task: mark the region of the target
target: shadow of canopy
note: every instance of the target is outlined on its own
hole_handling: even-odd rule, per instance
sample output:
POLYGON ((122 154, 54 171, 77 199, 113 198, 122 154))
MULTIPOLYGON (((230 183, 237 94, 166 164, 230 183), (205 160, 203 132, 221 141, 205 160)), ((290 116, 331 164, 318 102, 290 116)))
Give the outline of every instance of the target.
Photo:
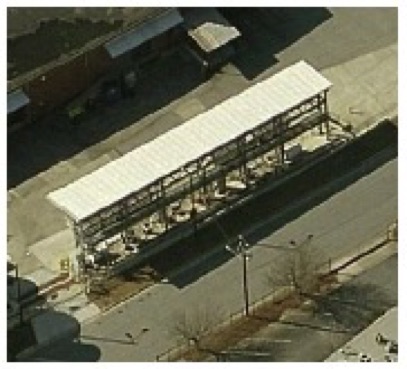
POLYGON ((242 38, 237 47, 238 51, 233 59, 235 65, 248 80, 253 79, 278 61, 275 55, 294 43, 320 25, 332 17, 331 12, 325 8, 310 7, 306 8, 224 8, 220 9, 221 13, 242 33, 242 38))

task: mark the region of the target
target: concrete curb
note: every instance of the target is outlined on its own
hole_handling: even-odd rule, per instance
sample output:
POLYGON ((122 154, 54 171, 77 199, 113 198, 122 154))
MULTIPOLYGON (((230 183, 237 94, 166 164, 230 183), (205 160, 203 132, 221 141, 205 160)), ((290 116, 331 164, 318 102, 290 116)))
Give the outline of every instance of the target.
POLYGON ((248 229, 245 234, 249 235, 254 233, 263 227, 271 223, 275 222, 279 219, 286 216, 291 212, 293 212, 311 202, 317 199, 325 196, 335 190, 342 188, 344 183, 345 183, 353 177, 364 173, 374 167, 376 161, 387 157, 391 153, 391 149, 386 149, 379 152, 362 163, 356 168, 334 181, 329 182, 312 192, 298 200, 294 204, 283 209, 274 217, 263 222, 259 222, 248 229))
MULTIPOLYGON (((369 127, 361 133, 355 136, 355 138, 340 145, 328 147, 325 152, 313 160, 304 164, 304 165, 291 171, 260 188, 257 188, 226 208, 220 209, 213 214, 209 216, 200 224, 198 229, 203 228, 214 222, 223 215, 240 207, 262 195, 277 188, 294 179, 299 175, 309 170, 338 152, 345 150, 351 145, 361 138, 364 134, 373 129, 377 126, 384 123, 386 119, 382 119, 369 127)), ((385 148, 369 158, 365 160, 355 169, 345 174, 337 180, 328 182, 318 189, 307 196, 298 200, 295 205, 282 210, 275 218, 264 223, 258 223, 243 233, 251 233, 269 222, 275 221, 289 211, 293 211, 301 206, 308 201, 324 196, 335 188, 339 188, 353 176, 357 174, 367 172, 372 168, 378 160, 385 159, 391 154, 393 148, 385 148)), ((130 260, 116 267, 115 271, 125 270, 129 264, 133 267, 143 262, 154 254, 158 252, 158 249, 162 250, 166 249, 168 245, 192 235, 194 231, 191 226, 184 225, 185 229, 181 232, 176 233, 154 245, 154 252, 152 247, 149 251, 145 250, 143 254, 137 254, 137 261, 130 260)), ((179 270, 185 269, 180 266, 179 270)))
MULTIPOLYGON (((387 246, 391 245, 392 242, 396 242, 398 241, 390 239, 387 235, 378 237, 361 248, 357 253, 353 253, 343 258, 341 258, 332 263, 335 267, 329 272, 324 274, 346 273, 346 269, 352 266, 360 260, 367 256, 371 255, 387 246)), ((266 302, 274 301, 280 301, 289 296, 292 291, 291 287, 282 287, 282 288, 255 302, 250 305, 250 311, 253 312, 257 307, 266 302)), ((188 348, 187 344, 184 345, 176 346, 157 356, 156 361, 165 361, 165 357, 168 360, 171 355, 188 348)), ((244 313, 235 313, 228 321, 220 323, 214 330, 221 328, 226 325, 231 321, 241 318, 244 313)), ((360 273, 356 273, 351 275, 351 279, 360 273)), ((361 273, 369 268, 365 268, 360 270, 361 273)), ((341 286, 344 282, 338 284, 337 288, 341 286)))
MULTIPOLYGON (((346 273, 346 269, 350 267, 365 257, 370 255, 394 242, 394 240, 389 239, 387 235, 385 236, 381 236, 358 250, 358 252, 337 260, 332 263, 332 268, 329 274, 346 273)), ((66 332, 61 332, 61 334, 56 337, 44 341, 37 345, 30 346, 15 356, 19 360, 24 360, 50 344, 61 339, 65 336, 66 332)), ((290 289, 286 287, 276 291, 268 296, 260 300, 255 302, 250 307, 251 312, 264 302, 274 300, 279 301, 285 298, 289 293, 290 289)), ((172 351, 182 350, 177 346, 167 352, 162 354, 157 357, 158 360, 163 360, 159 357, 170 355, 172 351)), ((239 319, 242 313, 236 313, 231 318, 231 320, 239 319)), ((229 320, 220 324, 217 328, 220 328, 225 325, 229 324, 229 320)), ((93 316, 83 321, 86 321, 93 318, 93 316)), ((357 276, 356 274, 352 274, 351 277, 357 276)))
MULTIPOLYGON (((349 178, 369 170, 377 161, 387 157, 391 150, 387 148, 362 162, 359 166, 333 183, 329 182, 306 196, 297 201, 293 205, 281 210, 276 216, 264 222, 259 222, 248 229, 245 233, 249 235, 268 224, 274 222, 292 212, 303 206, 309 202, 324 196, 336 188, 340 188, 349 178)), ((346 149, 354 140, 335 148, 331 151, 305 166, 300 168, 275 182, 266 188, 261 189, 250 195, 246 199, 242 199, 236 206, 242 205, 248 201, 255 198, 268 191, 270 191, 290 180, 324 160, 325 160, 338 151, 346 149)), ((174 276, 185 271, 197 264, 201 263, 202 259, 192 261, 188 264, 175 269, 170 276, 174 276)), ((216 249, 205 255, 205 258, 211 257, 221 251, 216 249)), ((101 314, 107 313, 113 309, 127 303, 123 301, 115 305, 110 309, 101 314)), ((98 316, 89 316, 83 321, 87 323, 98 316)), ((145 288, 141 293, 147 292, 155 285, 145 288)), ((375 125, 370 128, 373 129, 379 122, 375 125)), ((160 282, 165 283, 166 279, 160 282)))
POLYGON ((346 269, 347 269, 355 263, 356 263, 363 258, 388 245, 391 241, 386 237, 380 237, 375 241, 373 246, 366 247, 359 253, 346 258, 341 259, 334 263, 335 266, 332 269, 329 274, 345 273, 346 269))
MULTIPOLYGON (((376 120, 360 131, 355 133, 354 138, 340 145, 336 146, 328 147, 325 153, 321 155, 309 162, 305 163, 305 165, 290 171, 280 178, 278 178, 265 187, 257 189, 251 193, 239 200, 232 206, 226 210, 222 209, 216 213, 215 217, 217 217, 228 211, 238 207, 255 198, 273 189, 278 187, 291 180, 300 174, 308 170, 319 163, 325 160, 337 152, 347 148, 350 145, 366 133, 382 123, 385 120, 395 120, 397 116, 396 112, 389 117, 384 116, 383 119, 376 120)), ((137 264, 141 263, 146 258, 150 256, 150 253, 145 253, 141 259, 139 254, 137 264)), ((203 223, 209 223, 213 220, 209 218, 203 223)), ((185 232, 183 232, 183 237, 186 237, 185 232)), ((187 233, 193 233, 193 229, 191 231, 187 233)))
MULTIPOLYGON (((346 148, 350 144, 354 142, 354 139, 347 143, 334 148, 324 155, 316 159, 316 160, 301 168, 276 181, 273 185, 255 192, 241 201, 235 206, 239 206, 247 201, 256 197, 294 178, 299 174, 305 171, 329 157, 338 151, 346 148)), ((389 240, 385 237, 373 246, 370 245, 361 253, 355 254, 349 257, 344 261, 336 261, 336 266, 333 268, 332 273, 344 270, 349 266, 353 264, 362 258, 374 252, 384 246, 388 244, 389 240)), ((323 196, 324 193, 332 190, 332 183, 328 183, 310 195, 298 202, 289 209, 283 209, 281 213, 275 218, 267 222, 274 221, 286 213, 294 210, 305 203, 319 196, 323 196)), ((386 154, 387 150, 385 149, 365 161, 357 168, 349 173, 346 173, 344 178, 340 178, 334 186, 338 186, 356 173, 365 171, 368 168, 379 158, 386 154)), ((64 331, 60 335, 37 345, 31 346, 16 356, 19 360, 31 355, 37 351, 64 336, 64 331)), ((366 129, 357 134, 356 140, 368 131, 372 129, 381 122, 377 122, 366 129)), ((265 223, 255 224, 247 233, 255 232, 258 228, 263 227, 265 223)), ((86 318, 82 323, 90 320, 100 315, 99 314, 86 318)), ((45 290, 54 290, 55 285, 45 287, 45 290)), ((62 286, 69 282, 69 276, 68 279, 60 282, 62 286)), ((176 274, 186 269, 185 267, 173 273, 176 274)), ((126 300, 114 306, 117 307, 127 302, 126 300)), ((273 299, 273 295, 263 300, 273 299)), ((144 290, 146 291, 153 287, 153 286, 144 290)), ((88 304, 83 307, 84 310, 88 304)))

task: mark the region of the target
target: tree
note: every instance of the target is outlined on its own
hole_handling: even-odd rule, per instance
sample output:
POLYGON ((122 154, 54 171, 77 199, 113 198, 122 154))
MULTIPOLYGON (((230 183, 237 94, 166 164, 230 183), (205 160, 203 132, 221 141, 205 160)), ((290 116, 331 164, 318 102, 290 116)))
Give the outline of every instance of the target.
POLYGON ((188 311, 181 311, 176 314, 172 320, 172 322, 169 331, 172 335, 194 345, 198 350, 202 351, 203 349, 201 345, 202 338, 212 330, 217 325, 221 322, 221 310, 216 307, 216 305, 207 305, 203 306, 198 306, 190 308, 188 311))
POLYGON ((268 284, 275 290, 282 287, 290 287, 294 288, 295 292, 302 296, 311 297, 320 283, 320 273, 318 273, 318 269, 322 264, 320 256, 314 250, 309 247, 297 247, 284 251, 286 253, 270 269, 266 277, 268 284))

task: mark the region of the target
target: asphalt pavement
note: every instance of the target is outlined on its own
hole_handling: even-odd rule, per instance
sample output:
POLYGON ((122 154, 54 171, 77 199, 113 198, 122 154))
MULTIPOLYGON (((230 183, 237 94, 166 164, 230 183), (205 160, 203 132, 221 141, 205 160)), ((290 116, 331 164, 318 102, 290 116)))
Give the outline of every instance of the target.
MULTIPOLYGON (((103 315, 82 326, 82 343, 98 346, 101 361, 154 361, 157 355, 176 345, 176 338, 170 333, 175 319, 180 314, 188 313, 192 314, 199 309, 206 309, 211 313, 216 312, 220 318, 226 318, 232 313, 242 310, 241 271, 241 261, 237 256, 213 269, 191 282, 180 287, 170 283, 156 285, 103 315), (126 334, 140 338, 134 343, 129 343, 126 334)), ((310 246, 322 254, 335 258, 354 250, 371 241, 378 233, 382 235, 388 225, 397 218, 397 159, 392 160, 281 228, 260 241, 280 245, 288 245, 291 239, 300 240, 308 233, 314 233, 314 239, 310 246)), ((272 270, 278 273, 279 259, 286 257, 286 249, 267 249, 254 245, 248 269, 251 302, 270 292, 270 287, 266 282, 268 273, 272 270)), ((50 357, 69 362, 73 353, 64 348, 66 343, 62 343, 38 354, 44 358, 50 357)), ((202 267, 204 263, 218 262, 216 256, 212 256, 191 268, 192 272, 202 267)), ((183 275, 189 275, 186 270, 183 275)))
POLYGON ((245 354, 231 354, 226 356, 224 361, 257 361, 296 362, 320 362, 325 360, 330 353, 341 347, 357 333, 368 325, 390 308, 397 305, 398 297, 398 254, 390 257, 352 279, 330 295, 330 306, 321 306, 320 310, 313 314, 296 309, 287 312, 279 322, 272 323, 253 337, 242 342, 236 347, 245 354))
POLYGON ((387 114, 390 108, 397 108, 397 8, 335 8, 293 9, 274 14, 270 9, 248 12, 245 8, 236 21, 245 37, 249 37, 246 47, 230 64, 208 81, 202 82, 197 73, 197 66, 188 55, 180 51, 170 56, 144 76, 140 93, 132 100, 128 100, 99 112, 76 132, 64 121, 60 122, 60 114, 42 123, 23 130, 8 140, 8 252, 19 265, 22 274, 29 274, 41 267, 41 261, 34 256, 30 249, 36 243, 66 229, 66 223, 62 212, 52 206, 45 198, 46 193, 92 171, 143 143, 184 122, 193 116, 212 107, 221 101, 242 91, 252 84, 302 59, 306 60, 330 79, 334 85, 329 97, 330 111, 341 115, 344 120, 358 126, 378 121, 377 114, 387 114))
MULTIPOLYGON (((90 137, 84 137, 81 133, 65 132, 66 126, 55 124, 38 136, 38 126, 33 127, 30 134, 24 133, 9 145, 8 175, 12 189, 8 193, 8 251, 19 264, 23 275, 39 269, 41 262, 30 252, 33 244, 66 228, 63 215, 44 199, 47 192, 97 168, 133 148, 180 124, 197 114, 300 59, 306 59, 335 83, 330 98, 331 111, 339 113, 358 128, 377 121, 377 114, 385 115, 397 105, 397 8, 333 8, 321 13, 314 13, 301 34, 292 35, 296 27, 281 27, 279 35, 271 26, 276 20, 267 16, 259 23, 247 21, 246 25, 258 41, 251 53, 242 53, 240 58, 250 70, 231 65, 205 83, 199 84, 191 67, 191 78, 167 80, 173 71, 184 70, 173 60, 170 68, 161 74, 156 73, 155 83, 144 82, 148 92, 142 96, 147 106, 137 105, 132 101, 105 111, 93 118, 94 128, 88 127, 90 137), (100 119, 111 135, 96 144, 91 137, 100 126, 100 119), (165 88, 159 88, 165 80, 165 88)), ((175 280, 154 287, 82 327, 82 342, 65 342, 42 353, 42 359, 66 361, 149 361, 175 344, 175 339, 168 332, 175 315, 188 309, 194 311, 197 305, 205 307, 211 304, 223 317, 242 308, 242 298, 240 289, 241 273, 241 262, 225 253, 216 253, 191 268, 180 272, 175 280), (135 342, 127 337, 138 337, 135 342)), ((367 242, 397 217, 397 159, 392 161, 288 223, 268 237, 263 233, 264 242, 285 245, 292 240, 300 241, 307 233, 314 233, 314 246, 323 256, 330 254, 338 256, 367 242)), ((268 292, 264 274, 284 256, 284 251, 255 248, 249 265, 251 301, 268 292)), ((280 25, 289 20, 301 23, 301 13, 281 15, 280 25)), ((242 213, 240 219, 250 219, 249 215, 242 213)), ((243 19, 248 19, 249 14, 243 13, 243 19)))

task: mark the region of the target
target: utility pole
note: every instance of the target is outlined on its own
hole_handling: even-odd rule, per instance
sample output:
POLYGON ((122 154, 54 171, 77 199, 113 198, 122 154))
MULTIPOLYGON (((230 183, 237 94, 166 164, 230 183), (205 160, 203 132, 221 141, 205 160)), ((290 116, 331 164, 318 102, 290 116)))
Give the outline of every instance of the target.
POLYGON ((237 247, 238 248, 234 249, 228 245, 226 245, 225 249, 237 256, 240 256, 242 260, 243 273, 242 274, 242 286, 244 302, 244 312, 247 317, 250 314, 249 309, 249 296, 248 273, 247 274, 248 267, 247 262, 250 256, 249 252, 247 250, 248 244, 242 235, 238 235, 238 242, 237 247))
MULTIPOLYGON (((249 256, 246 251, 245 246, 241 245, 241 257, 243 261, 243 290, 245 311, 245 315, 249 317, 249 293, 248 286, 247 267, 247 263, 249 256)), ((239 242, 244 242, 244 239, 240 240, 239 238, 239 242)))

